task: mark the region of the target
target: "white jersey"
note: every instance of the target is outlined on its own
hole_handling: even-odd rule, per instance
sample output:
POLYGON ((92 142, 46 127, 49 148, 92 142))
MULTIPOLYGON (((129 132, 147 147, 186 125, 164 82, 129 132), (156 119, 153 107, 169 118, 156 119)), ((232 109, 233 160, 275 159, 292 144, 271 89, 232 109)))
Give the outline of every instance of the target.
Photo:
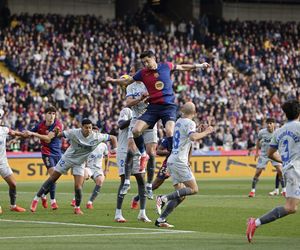
MULTIPOLYGON (((142 82, 134 82, 126 87, 126 97, 131 97, 134 99, 140 98, 141 97, 143 93, 147 93, 148 92, 146 87, 145 86, 142 82)), ((140 103, 135 105, 131 107, 133 115, 133 118, 137 118, 143 114, 145 112, 148 105, 148 103, 140 102, 140 103)))
MULTIPOLYGON (((128 137, 129 125, 127 128, 120 130, 122 129, 119 129, 118 142, 117 154, 122 153, 127 153, 128 141, 128 137)), ((129 108, 125 108, 121 110, 119 117, 118 122, 122 120, 126 121, 132 119, 132 110, 129 108)))
POLYGON ((67 131, 63 131, 63 136, 68 139, 70 140, 70 145, 66 151, 62 156, 63 160, 74 163, 75 165, 79 165, 84 163, 87 159, 90 153, 95 150, 98 145, 102 142, 108 141, 111 137, 107 134, 104 134, 97 132, 92 131, 90 135, 88 137, 84 137, 82 133, 82 129, 80 128, 78 129, 72 129, 67 131))
POLYGON ((283 126, 275 131, 273 137, 271 141, 270 146, 278 149, 280 155, 283 162, 283 170, 287 170, 291 167, 293 167, 299 171, 300 169, 300 153, 299 155, 300 149, 300 122, 298 121, 290 121, 292 122, 288 122, 283 126))
POLYGON ((87 163, 87 167, 92 168, 102 168, 102 165, 103 157, 108 155, 108 148, 106 144, 104 143, 100 143, 92 153, 88 156, 87 163))
POLYGON ((192 141, 189 139, 189 135, 194 132, 196 131, 196 126, 195 122, 190 119, 186 118, 180 118, 176 121, 175 126, 173 140, 173 146, 172 151, 168 159, 168 163, 182 163, 188 165, 189 152, 192 145, 192 141))
POLYGON ((265 129, 261 129, 258 134, 258 139, 260 142, 261 152, 261 156, 266 157, 267 157, 267 153, 270 145, 271 140, 273 136, 273 133, 269 132, 267 128, 263 128, 265 129))
POLYGON ((9 132, 9 128, 1 126, 0 127, 0 164, 7 164, 8 160, 7 162, 6 147, 6 137, 7 137, 9 132))

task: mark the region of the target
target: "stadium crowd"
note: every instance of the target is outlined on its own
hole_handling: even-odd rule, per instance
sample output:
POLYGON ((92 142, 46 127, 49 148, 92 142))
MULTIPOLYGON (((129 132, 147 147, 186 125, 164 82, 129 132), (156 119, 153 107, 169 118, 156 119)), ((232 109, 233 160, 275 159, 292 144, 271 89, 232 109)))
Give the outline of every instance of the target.
MULTIPOLYGON (((210 70, 172 74, 179 107, 189 99, 196 104, 199 121, 209 121, 218 128, 216 133, 209 136, 193 147, 197 149, 251 149, 255 144, 258 130, 263 126, 264 118, 274 117, 279 125, 283 120, 280 106, 284 99, 299 97, 300 73, 300 23, 261 22, 218 21, 216 25, 209 26, 206 20, 202 19, 195 23, 181 21, 177 26, 172 22, 170 26, 163 26, 156 20, 151 27, 145 27, 145 17, 141 13, 129 19, 107 21, 99 17, 90 16, 26 15, 12 16, 10 26, 0 32, 0 60, 5 61, 6 65, 26 82, 27 86, 20 86, 13 77, 4 78, 0 74, 0 104, 8 114, 4 121, 7 126, 20 130, 27 129, 32 124, 41 119, 41 115, 49 102, 57 105, 59 117, 66 128, 78 127, 82 117, 89 117, 104 133, 117 134, 116 120, 121 109, 124 105, 125 91, 119 87, 104 82, 107 76, 118 77, 129 72, 130 64, 138 59, 141 52, 150 49, 154 50, 158 61, 170 61, 176 63, 197 63, 206 61, 211 64, 210 70)), ((8 150, 38 151, 38 143, 33 139, 21 141, 20 145, 12 142, 8 150)), ((163 131, 159 130, 159 136, 163 137, 163 131)))

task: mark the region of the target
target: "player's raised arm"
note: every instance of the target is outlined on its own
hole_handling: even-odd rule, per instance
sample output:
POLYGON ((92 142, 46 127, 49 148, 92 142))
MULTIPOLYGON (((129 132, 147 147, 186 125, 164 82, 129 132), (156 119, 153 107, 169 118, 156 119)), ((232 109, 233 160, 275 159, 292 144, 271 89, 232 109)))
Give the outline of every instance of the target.
POLYGON ((111 143, 112 147, 111 153, 113 154, 116 153, 117 145, 117 137, 113 135, 109 135, 109 139, 111 143))
POLYGON ((128 86, 130 84, 134 82, 134 80, 131 76, 127 75, 123 75, 125 76, 121 76, 120 78, 116 79, 109 77, 106 78, 106 82, 110 83, 117 84, 124 86, 128 86))
POLYGON ((39 138, 41 140, 45 141, 46 143, 50 143, 53 138, 55 137, 55 133, 53 132, 49 132, 49 134, 47 135, 42 135, 38 133, 30 131, 27 131, 24 133, 24 137, 33 136, 39 138))
POLYGON ((204 62, 205 63, 197 64, 184 64, 176 65, 175 69, 173 70, 184 71, 188 71, 198 69, 205 69, 210 67, 210 65, 208 63, 204 62))
POLYGON ((203 132, 194 132, 189 135, 190 140, 192 141, 196 141, 201 139, 214 132, 214 128, 211 126, 207 127, 203 132))

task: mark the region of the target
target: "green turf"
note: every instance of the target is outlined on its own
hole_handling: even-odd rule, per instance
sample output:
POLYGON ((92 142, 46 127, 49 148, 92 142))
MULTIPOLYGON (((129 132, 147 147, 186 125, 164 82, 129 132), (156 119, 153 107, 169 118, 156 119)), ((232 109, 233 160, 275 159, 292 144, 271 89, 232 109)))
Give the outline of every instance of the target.
MULTIPOLYGON (((118 182, 106 182, 99 196, 94 204, 95 210, 86 210, 84 206, 94 186, 91 180, 84 185, 84 197, 82 206, 84 213, 83 217, 74 215, 70 203, 72 196, 73 182, 59 182, 57 186, 57 198, 59 206, 57 211, 42 208, 40 203, 36 213, 27 212, 19 214, 8 211, 8 202, 7 185, 1 181, 0 188, 1 205, 4 212, 0 217, 0 249, 127 249, 237 249, 281 249, 285 248, 292 249, 298 249, 300 245, 300 219, 298 214, 289 216, 262 227, 257 230, 253 244, 248 244, 245 237, 246 219, 250 216, 260 216, 274 207, 284 203, 284 197, 268 197, 268 192, 272 190, 274 181, 270 179, 262 179, 258 185, 257 195, 254 199, 247 198, 251 180, 202 180, 198 182, 200 190, 199 194, 188 198, 169 216, 169 222, 175 225, 174 230, 157 229, 153 224, 145 224, 136 220, 138 211, 129 209, 130 200, 136 191, 135 184, 125 199, 123 213, 128 222, 123 224, 113 222, 118 182), (175 230, 194 231, 192 232, 183 232, 175 230), (43 222, 53 222, 51 224, 43 222), (85 224, 80 226, 75 224, 85 224)), ((18 183, 18 204, 28 208, 32 198, 41 183, 37 182, 18 183)), ((147 214, 154 222, 157 217, 154 209, 155 201, 147 201, 147 214)), ((166 182, 156 193, 167 193, 172 191, 171 182, 166 182)))

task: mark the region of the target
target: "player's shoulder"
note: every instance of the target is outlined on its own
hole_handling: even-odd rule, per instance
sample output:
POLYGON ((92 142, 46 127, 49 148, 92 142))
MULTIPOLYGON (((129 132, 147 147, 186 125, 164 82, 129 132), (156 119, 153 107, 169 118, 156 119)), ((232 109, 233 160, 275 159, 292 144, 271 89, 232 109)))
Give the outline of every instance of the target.
POLYGON ((6 133, 8 133, 10 129, 6 126, 4 125, 0 125, 0 131, 6 133))

